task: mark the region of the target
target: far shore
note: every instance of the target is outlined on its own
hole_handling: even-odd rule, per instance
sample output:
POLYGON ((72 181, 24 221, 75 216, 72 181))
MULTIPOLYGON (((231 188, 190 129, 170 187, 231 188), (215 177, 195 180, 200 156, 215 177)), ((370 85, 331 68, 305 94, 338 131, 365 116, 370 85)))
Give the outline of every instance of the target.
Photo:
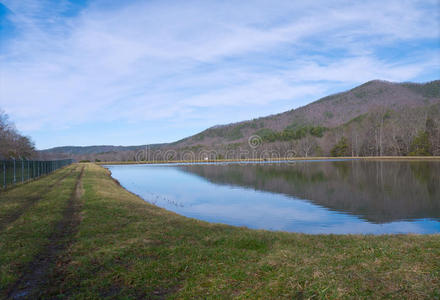
POLYGON ((308 161, 323 160, 327 161, 350 160, 379 160, 412 161, 418 161, 422 160, 429 161, 440 161, 440 156, 380 156, 358 157, 348 156, 350 157, 304 157, 282 158, 267 158, 237 159, 218 159, 196 160, 178 160, 158 161, 160 160, 152 161, 123 161, 95 162, 96 164, 101 165, 105 165, 138 164, 168 164, 191 163, 213 163, 236 162, 277 162, 284 161, 282 162, 297 161, 308 161))

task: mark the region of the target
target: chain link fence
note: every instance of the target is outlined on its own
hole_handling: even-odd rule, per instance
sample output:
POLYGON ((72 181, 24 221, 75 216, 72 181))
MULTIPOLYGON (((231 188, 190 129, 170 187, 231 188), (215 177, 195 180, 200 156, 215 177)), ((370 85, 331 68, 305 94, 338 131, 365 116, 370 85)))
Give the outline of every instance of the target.
POLYGON ((74 161, 71 159, 62 160, 46 161, 39 161, 33 160, 15 159, 17 160, 11 159, 13 160, 0 160, 0 190, 5 189, 8 187, 34 179, 46 174, 48 174, 58 169, 68 165, 74 161))

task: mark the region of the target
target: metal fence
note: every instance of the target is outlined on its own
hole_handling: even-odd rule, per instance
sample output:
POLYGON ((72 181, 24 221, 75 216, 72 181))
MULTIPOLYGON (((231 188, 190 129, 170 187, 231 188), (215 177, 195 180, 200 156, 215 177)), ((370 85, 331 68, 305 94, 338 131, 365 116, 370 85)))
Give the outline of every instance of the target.
POLYGON ((11 160, 0 160, 0 190, 19 183, 23 183, 30 180, 37 178, 43 175, 48 174, 58 169, 70 164, 74 161, 70 159, 63 160, 45 161, 41 161, 18 159, 13 159, 11 160))

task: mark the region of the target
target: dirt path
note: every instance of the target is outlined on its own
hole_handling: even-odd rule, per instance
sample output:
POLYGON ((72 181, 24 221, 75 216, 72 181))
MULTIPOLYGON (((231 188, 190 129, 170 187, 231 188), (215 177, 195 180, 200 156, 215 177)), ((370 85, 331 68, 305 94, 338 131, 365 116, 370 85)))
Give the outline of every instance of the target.
POLYGON ((22 215, 31 207, 41 200, 43 196, 59 185, 62 181, 73 173, 77 169, 73 167, 70 172, 62 176, 55 182, 51 184, 45 189, 37 195, 31 195, 24 200, 24 204, 16 211, 8 215, 4 216, 0 220, 0 232, 4 230, 7 226, 15 221, 22 215))
POLYGON ((50 238, 47 246, 29 265, 25 273, 11 288, 8 294, 8 299, 34 299, 39 298, 40 294, 50 282, 51 274, 54 270, 56 262, 60 260, 63 253, 70 246, 77 231, 81 220, 80 214, 81 210, 81 197, 83 193, 82 180, 84 172, 84 166, 77 178, 75 187, 64 211, 62 219, 54 226, 54 230, 50 238))

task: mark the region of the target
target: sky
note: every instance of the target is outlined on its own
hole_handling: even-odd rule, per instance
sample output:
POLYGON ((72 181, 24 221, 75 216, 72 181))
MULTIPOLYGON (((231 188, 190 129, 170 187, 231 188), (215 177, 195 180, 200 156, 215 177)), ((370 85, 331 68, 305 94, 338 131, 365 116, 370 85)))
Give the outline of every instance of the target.
POLYGON ((400 82, 404 81, 425 82, 440 79, 440 0, 409 1, 403 0, 340 1, 324 0, 309 1, 277 0, 209 1, 127 0, 123 1, 83 0, 0 0, 0 108, 8 114, 20 132, 31 137, 39 149, 69 145, 137 145, 175 141, 215 125, 241 121, 281 112, 305 105, 329 94, 346 90, 373 79, 400 82))

